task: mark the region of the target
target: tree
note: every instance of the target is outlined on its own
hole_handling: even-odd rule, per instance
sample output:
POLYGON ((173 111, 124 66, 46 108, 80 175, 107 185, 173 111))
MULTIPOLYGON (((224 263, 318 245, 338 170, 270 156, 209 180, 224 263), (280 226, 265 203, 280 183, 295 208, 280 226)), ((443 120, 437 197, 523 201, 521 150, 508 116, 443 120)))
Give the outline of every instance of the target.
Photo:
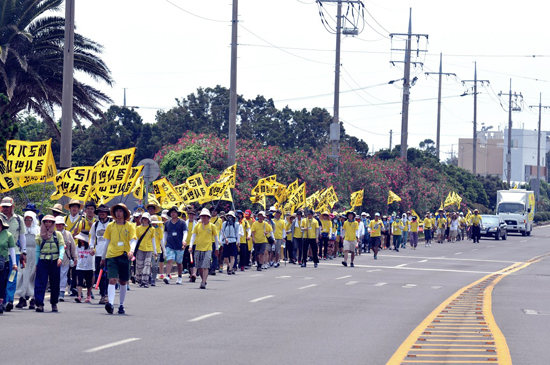
POLYGON ((433 140, 429 139, 425 139, 425 140, 420 142, 419 145, 420 148, 425 151, 431 154, 435 155, 436 153, 435 143, 433 140))
MULTIPOLYGON (((18 128, 17 124, 11 122, 9 114, 0 114, 0 154, 5 155, 5 150, 6 142, 14 137, 18 133, 18 128)), ((4 94, 0 94, 0 110, 4 106, 9 102, 8 98, 4 94)))
MULTIPOLYGON (((29 110, 35 113, 41 118, 60 136, 59 129, 53 118, 53 109, 62 105, 64 26, 64 18, 56 16, 47 16, 47 12, 60 10, 63 0, 4 0, 0 12, 0 92, 9 97, 9 102, 0 108, 0 115, 9 115, 12 124, 20 111, 29 110)), ((74 68, 97 81, 103 81, 109 85, 113 82, 109 69, 99 56, 102 52, 102 46, 95 42, 79 34, 75 34, 74 47, 74 68)), ((78 124, 83 119, 94 122, 95 117, 102 114, 100 107, 102 103, 112 102, 108 96, 92 86, 74 79, 73 118, 78 124)))

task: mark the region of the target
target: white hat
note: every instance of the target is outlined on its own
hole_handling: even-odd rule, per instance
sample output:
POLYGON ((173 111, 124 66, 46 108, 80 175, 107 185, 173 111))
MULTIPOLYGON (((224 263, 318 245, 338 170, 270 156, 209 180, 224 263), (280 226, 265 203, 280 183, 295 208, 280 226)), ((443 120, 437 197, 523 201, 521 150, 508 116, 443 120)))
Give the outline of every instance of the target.
POLYGON ((205 208, 204 207, 199 215, 200 216, 206 216, 211 217, 211 214, 209 210, 205 208))
POLYGON ((81 240, 87 242, 89 242, 89 235, 85 233, 81 232, 76 236, 75 235, 75 239, 81 240))
POLYGON ((375 213, 375 217, 376 216, 380 217, 380 213, 376 212, 378 213, 375 213))
POLYGON ((273 206, 272 205, 269 209, 270 212, 276 212, 277 209, 273 206))
POLYGON ((161 214, 161 218, 163 218, 168 220, 171 218, 168 215, 168 210, 163 210, 161 214))
POLYGON ((233 216, 231 217, 236 218, 236 216, 234 212, 233 211, 229 211, 226 215, 227 216, 233 216))
POLYGON ((141 217, 142 215, 142 213, 138 211, 136 211, 133 215, 133 217, 138 218, 136 217, 141 217))
POLYGON ((65 221, 63 216, 57 216, 55 219, 55 224, 58 225, 56 224, 61 224, 65 226, 66 228, 67 224, 66 225, 65 221))
POLYGON ((367 213, 366 212, 362 212, 361 215, 362 216, 367 216, 367 213))
POLYGON ((147 219, 149 221, 149 225, 151 223, 152 219, 151 220, 151 215, 149 213, 145 212, 146 213, 141 214, 141 218, 143 219, 147 219))
POLYGON ((10 207, 14 205, 14 200, 10 197, 4 197, 1 202, 0 205, 2 207, 10 207))
POLYGON ((261 216, 260 215, 264 217, 266 216, 266 213, 263 211, 261 211, 257 213, 257 216, 261 216))

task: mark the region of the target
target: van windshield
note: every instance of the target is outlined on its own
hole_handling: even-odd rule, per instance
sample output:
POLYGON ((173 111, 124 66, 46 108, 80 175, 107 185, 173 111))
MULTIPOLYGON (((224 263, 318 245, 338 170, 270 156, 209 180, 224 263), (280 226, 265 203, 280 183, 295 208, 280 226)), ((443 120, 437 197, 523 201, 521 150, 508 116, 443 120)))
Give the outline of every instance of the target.
POLYGON ((524 207, 522 204, 516 203, 500 203, 498 207, 498 213, 504 213, 523 214, 524 212, 524 207))

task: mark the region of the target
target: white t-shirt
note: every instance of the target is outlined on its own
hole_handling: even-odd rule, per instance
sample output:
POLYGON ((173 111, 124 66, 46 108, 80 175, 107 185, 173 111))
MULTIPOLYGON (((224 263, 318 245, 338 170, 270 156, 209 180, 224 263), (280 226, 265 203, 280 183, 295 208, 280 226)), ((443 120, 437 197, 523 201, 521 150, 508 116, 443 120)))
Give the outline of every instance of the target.
POLYGON ((83 246, 79 247, 78 246, 76 250, 77 254, 77 265, 76 269, 79 270, 93 270, 94 268, 94 258, 92 254, 93 249, 94 248, 90 247, 87 249, 83 246))
POLYGON ((458 220, 451 220, 450 226, 450 230, 455 231, 459 230, 458 229, 458 227, 459 223, 458 220))
POLYGON ((101 253, 106 251, 107 240, 103 236, 107 226, 110 222, 108 220, 104 223, 99 221, 93 223, 90 233, 90 246, 96 248, 96 255, 100 255, 101 253), (97 231, 95 230, 97 226, 97 231))

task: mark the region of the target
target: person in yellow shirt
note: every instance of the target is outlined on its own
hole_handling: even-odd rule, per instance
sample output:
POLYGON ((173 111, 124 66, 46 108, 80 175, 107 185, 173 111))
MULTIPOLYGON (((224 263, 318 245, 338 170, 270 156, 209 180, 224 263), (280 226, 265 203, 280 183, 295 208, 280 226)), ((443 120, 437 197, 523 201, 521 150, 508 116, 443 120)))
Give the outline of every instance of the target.
POLYGON ((127 284, 130 277, 130 263, 133 257, 137 241, 135 229, 135 225, 129 222, 131 215, 126 205, 120 203, 111 207, 110 211, 115 220, 108 225, 105 231, 104 236, 107 242, 101 265, 102 267, 107 262, 109 284, 108 289, 108 302, 105 306, 106 311, 110 314, 114 312, 115 287, 118 279, 120 286, 120 301, 118 314, 125 314, 124 305, 127 289, 127 284))
POLYGON ((153 254, 157 256, 157 248, 155 240, 155 231, 151 224, 151 216, 147 213, 143 213, 141 220, 141 224, 136 229, 136 237, 138 238, 138 242, 136 246, 136 280, 139 284, 140 287, 148 288, 151 280, 151 265, 153 254))
POLYGON ((264 253, 266 248, 266 244, 268 241, 268 237, 273 237, 272 233, 273 231, 272 226, 265 221, 265 212, 261 211, 257 215, 257 221, 252 224, 251 231, 251 235, 254 248, 255 257, 257 265, 257 271, 262 271, 262 264, 264 261, 264 253))
POLYGON ((311 246, 312 258, 313 256, 314 267, 317 268, 319 260, 318 257, 318 248, 320 228, 319 227, 319 223, 313 216, 313 211, 308 209, 306 219, 302 219, 301 224, 301 228, 303 236, 302 259, 302 263, 301 267, 306 267, 308 258, 308 250, 311 246))
POLYGON ((296 262, 301 265, 303 233, 301 229, 302 215, 304 214, 299 210, 295 213, 296 217, 291 227, 292 233, 293 247, 291 263, 296 264, 296 262))
POLYGON ((380 219, 380 213, 375 213, 374 220, 371 220, 368 227, 368 231, 370 235, 370 245, 372 250, 374 254, 374 259, 377 260, 377 254, 381 246, 381 231, 385 230, 383 222, 380 219))
POLYGON ((437 217, 436 215, 437 233, 437 237, 438 243, 442 244, 444 242, 445 236, 445 231, 447 224, 447 220, 445 215, 442 209, 439 209, 437 217))
POLYGON ((424 232, 425 238, 425 247, 431 247, 431 244, 433 232, 433 222, 431 218, 430 217, 430 213, 427 213, 424 220, 423 225, 424 232))
POLYGON ((410 223, 409 218, 412 214, 408 211, 407 213, 403 213, 402 216, 403 230, 402 235, 402 239, 401 248, 406 249, 408 238, 409 229, 410 223))
POLYGON ((286 233, 286 223, 284 219, 282 219, 282 213, 280 210, 276 210, 274 214, 274 219, 272 220, 274 224, 274 237, 275 241, 274 262, 274 266, 279 268, 280 264, 280 259, 281 249, 284 245, 286 233))
POLYGON ((418 244, 418 235, 419 223, 416 216, 413 216, 410 225, 410 231, 409 236, 410 234, 410 239, 411 249, 416 250, 416 248, 418 244))
POLYGON ((342 229, 343 243, 344 255, 344 259, 342 262, 343 266, 347 267, 348 254, 351 253, 351 260, 350 267, 354 267, 355 249, 358 243, 359 237, 358 231, 359 227, 359 223, 355 219, 356 213, 352 211, 348 211, 346 214, 346 220, 343 224, 342 229))
POLYGON ((250 237, 251 233, 250 228, 250 224, 248 220, 244 218, 244 213, 240 210, 236 210, 238 220, 242 227, 244 235, 240 237, 239 252, 239 262, 240 270, 243 271, 249 266, 250 256, 250 252, 248 248, 248 242, 251 238, 250 237))
POLYGON ((217 254, 218 240, 218 231, 215 225, 210 222, 211 214, 209 210, 205 208, 203 208, 199 216, 200 218, 200 222, 196 224, 193 229, 190 243, 190 247, 196 246, 194 257, 194 261, 202 280, 200 286, 201 289, 206 289, 208 275, 211 263, 213 245, 212 242, 214 242, 214 247, 217 254))
POLYGON ((397 216, 392 224, 393 245, 396 252, 399 252, 399 248, 401 244, 402 240, 402 233, 404 229, 404 227, 403 223, 398 216, 397 216))
POLYGON ((332 222, 328 211, 326 211, 321 214, 321 240, 320 249, 321 257, 325 260, 327 260, 328 254, 329 239, 333 232, 332 229, 332 222), (324 253, 323 251, 324 248, 324 253))
POLYGON ((293 232, 292 227, 296 218, 295 214, 288 215, 285 228, 286 232, 286 238, 285 257, 285 261, 286 259, 289 263, 293 263, 292 262, 293 257, 295 257, 293 240, 293 232))
POLYGON ((479 211, 475 208, 473 216, 471 217, 472 231, 472 238, 474 243, 479 243, 480 238, 481 236, 480 229, 481 231, 482 219, 480 215, 479 216, 479 211))
POLYGON ((80 212, 83 206, 79 200, 73 199, 63 208, 68 209, 69 213, 65 218, 66 229, 73 237, 78 234, 79 226, 83 218, 80 212))

